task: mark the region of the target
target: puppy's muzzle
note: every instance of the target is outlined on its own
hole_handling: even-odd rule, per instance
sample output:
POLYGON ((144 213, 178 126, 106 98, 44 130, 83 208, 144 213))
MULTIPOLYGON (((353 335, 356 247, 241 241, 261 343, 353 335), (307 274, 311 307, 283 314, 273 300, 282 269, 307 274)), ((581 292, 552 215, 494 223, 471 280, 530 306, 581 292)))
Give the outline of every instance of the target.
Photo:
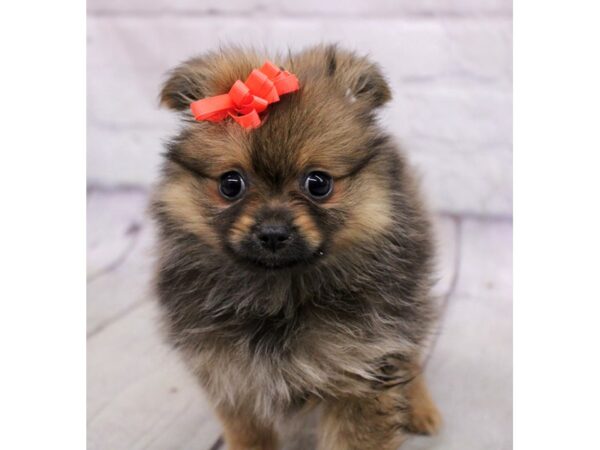
POLYGON ((310 259, 314 252, 303 237, 300 230, 295 226, 291 212, 283 208, 265 208, 255 216, 255 223, 246 236, 235 250, 237 255, 248 261, 270 269, 289 267, 310 259))
POLYGON ((288 224, 278 224, 266 223, 268 224, 263 224, 257 227, 255 234, 255 238, 261 247, 268 251, 275 253, 287 247, 293 239, 292 231, 288 224))

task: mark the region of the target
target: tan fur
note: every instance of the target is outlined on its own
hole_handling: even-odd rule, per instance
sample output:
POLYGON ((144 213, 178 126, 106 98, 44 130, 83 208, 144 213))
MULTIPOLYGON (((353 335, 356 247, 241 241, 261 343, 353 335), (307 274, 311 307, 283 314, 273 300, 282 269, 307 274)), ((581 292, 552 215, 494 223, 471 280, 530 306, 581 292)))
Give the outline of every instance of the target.
MULTIPOLYGON (((390 203, 389 194, 386 188, 379 184, 377 178, 367 175, 359 185, 355 185, 352 189, 360 190, 360 200, 355 203, 353 208, 350 209, 350 216, 348 220, 348 226, 337 235, 335 240, 337 245, 342 247, 350 245, 354 245, 359 242, 363 242, 373 236, 385 231, 392 223, 390 216, 390 203)), ((330 204, 334 203, 333 199, 330 204)))
MULTIPOLYGON (((160 201, 163 206, 164 212, 178 219, 183 227, 189 232, 205 236, 208 242, 212 245, 218 245, 218 239, 214 229, 207 224, 205 218, 198 214, 192 214, 191 212, 199 208, 198 200, 194 195, 193 185, 202 183, 194 179, 188 174, 182 172, 180 178, 174 179, 171 183, 167 183, 159 187, 155 194, 155 201, 160 201)), ((211 192, 208 188, 207 192, 211 192)))
POLYGON ((316 249, 321 245, 322 241, 322 235, 311 217, 303 209, 294 217, 294 223, 301 231, 309 243, 312 248, 316 249))
POLYGON ((236 167, 247 167, 251 166, 247 137, 239 126, 235 127, 228 126, 221 129, 216 134, 217 128, 211 127, 209 123, 198 123, 199 130, 197 130, 202 132, 191 133, 188 138, 182 144, 180 148, 182 154, 191 160, 208 166, 208 175, 216 178, 221 174, 236 167), (226 149, 223 146, 224 137, 227 143, 226 149))
POLYGON ((249 214, 246 214, 241 216, 233 225, 230 234, 230 241, 234 246, 239 245, 241 241, 246 235, 255 223, 255 219, 249 214))
POLYGON ((352 397, 345 399, 337 399, 329 403, 325 410, 321 426, 319 450, 396 450, 405 439, 400 431, 405 420, 404 413, 400 407, 404 400, 400 389, 394 389, 371 398, 352 397))
POLYGON ((441 416, 428 391, 423 375, 419 375, 410 383, 406 387, 406 394, 410 409, 407 430, 414 433, 428 435, 435 434, 441 426, 442 421, 441 416))
POLYGON ((277 450, 278 446, 277 438, 272 427, 253 421, 251 417, 241 414, 237 414, 218 408, 217 412, 223 426, 225 439, 228 445, 228 450, 277 450))

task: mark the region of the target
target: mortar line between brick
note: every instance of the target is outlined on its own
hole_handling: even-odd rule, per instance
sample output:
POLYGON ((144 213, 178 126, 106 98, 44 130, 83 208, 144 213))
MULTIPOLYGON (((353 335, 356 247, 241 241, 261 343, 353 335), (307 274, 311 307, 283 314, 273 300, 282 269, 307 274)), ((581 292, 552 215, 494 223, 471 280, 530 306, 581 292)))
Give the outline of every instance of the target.
POLYGON ((456 212, 445 210, 436 210, 438 211, 433 211, 434 215, 451 219, 468 220, 497 223, 505 223, 514 221, 512 215, 498 214, 489 214, 474 212, 456 212))
POLYGON ((135 192, 144 194, 148 195, 150 192, 150 188, 139 184, 127 183, 120 183, 109 185, 104 184, 100 183, 88 183, 87 188, 87 195, 95 193, 107 194, 122 193, 135 192))
POLYGON ((404 20, 408 21, 423 20, 452 20, 456 21, 465 20, 497 20, 504 21, 513 19, 513 11, 485 12, 457 12, 445 11, 439 12, 431 11, 411 12, 407 11, 370 13, 364 11, 345 13, 336 12, 332 13, 324 12, 295 12, 279 10, 265 10, 233 12, 223 11, 174 9, 168 10, 156 10, 128 9, 124 10, 108 9, 92 9, 87 11, 87 17, 112 18, 163 18, 167 17, 178 18, 201 18, 212 19, 216 18, 231 19, 245 19, 252 18, 305 20, 303 19, 356 20, 374 19, 379 20, 404 20))

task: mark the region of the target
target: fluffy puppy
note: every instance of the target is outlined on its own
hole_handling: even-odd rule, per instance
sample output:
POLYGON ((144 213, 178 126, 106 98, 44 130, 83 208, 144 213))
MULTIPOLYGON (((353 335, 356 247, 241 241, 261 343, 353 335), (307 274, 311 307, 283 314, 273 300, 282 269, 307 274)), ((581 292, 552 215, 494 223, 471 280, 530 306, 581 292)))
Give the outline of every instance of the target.
POLYGON ((229 92, 234 82, 262 65, 266 56, 233 48, 191 59, 173 70, 161 91, 162 104, 182 113, 184 127, 168 146, 161 179, 154 196, 152 210, 159 229, 160 252, 156 284, 169 337, 205 389, 222 422, 229 450, 276 450, 278 424, 311 405, 321 404, 319 448, 323 450, 394 450, 402 441, 405 430, 426 434, 436 430, 440 418, 426 390, 420 367, 423 346, 435 313, 430 297, 432 246, 429 225, 410 169, 390 137, 377 125, 376 110, 391 99, 390 89, 377 66, 367 59, 331 46, 320 46, 273 61, 298 77, 301 88, 268 107, 260 127, 249 131, 229 118, 217 123, 194 121, 188 112, 192 101, 229 92))

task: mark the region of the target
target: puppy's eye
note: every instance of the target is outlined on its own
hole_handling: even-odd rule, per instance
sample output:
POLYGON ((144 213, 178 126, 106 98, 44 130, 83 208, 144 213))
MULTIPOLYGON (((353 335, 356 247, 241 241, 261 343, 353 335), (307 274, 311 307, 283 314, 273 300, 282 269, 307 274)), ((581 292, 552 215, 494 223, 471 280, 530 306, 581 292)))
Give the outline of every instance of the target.
POLYGON ((220 181, 219 190, 222 196, 230 200, 234 200, 242 196, 245 191, 246 186, 243 178, 241 174, 235 171, 231 171, 224 174, 220 177, 220 181))
POLYGON ((323 199, 329 195, 332 191, 333 187, 333 181, 332 177, 328 174, 324 172, 320 171, 315 171, 310 173, 305 177, 304 184, 304 189, 313 197, 317 199, 323 199))

